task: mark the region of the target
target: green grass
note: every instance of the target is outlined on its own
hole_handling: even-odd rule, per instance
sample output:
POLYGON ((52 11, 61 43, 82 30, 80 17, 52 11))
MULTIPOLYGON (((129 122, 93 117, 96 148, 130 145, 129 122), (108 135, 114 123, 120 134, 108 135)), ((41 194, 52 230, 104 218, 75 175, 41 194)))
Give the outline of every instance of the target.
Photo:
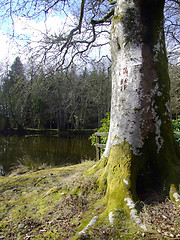
POLYGON ((180 211, 172 202, 164 203, 160 205, 149 206, 145 205, 140 216, 143 222, 148 224, 150 230, 145 233, 137 226, 132 223, 123 210, 119 210, 115 212, 115 221, 113 227, 109 223, 108 216, 101 218, 101 214, 104 210, 105 206, 103 201, 105 193, 98 190, 97 179, 98 175, 93 175, 87 176, 86 171, 96 163, 92 161, 85 161, 80 164, 58 168, 49 168, 41 170, 34 169, 35 172, 26 173, 15 172, 9 176, 5 177, 0 177, 0 238, 13 240, 18 239, 72 239, 77 239, 78 234, 89 222, 94 216, 98 216, 99 218, 96 224, 89 228, 87 232, 87 239, 144 239, 165 239, 173 234, 177 238, 180 233, 180 217, 180 211), (168 230, 164 230, 163 226, 170 226, 168 230), (170 223, 165 220, 171 219, 170 223), (161 223, 165 224, 160 227, 161 223), (172 230, 173 226, 175 230, 172 230), (166 214, 171 213, 171 215, 166 214))

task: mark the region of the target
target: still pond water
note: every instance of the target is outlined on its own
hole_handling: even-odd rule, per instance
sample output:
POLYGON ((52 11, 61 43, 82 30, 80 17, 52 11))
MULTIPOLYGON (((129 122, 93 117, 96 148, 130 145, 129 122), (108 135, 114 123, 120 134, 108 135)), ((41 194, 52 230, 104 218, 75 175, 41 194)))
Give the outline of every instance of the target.
POLYGON ((88 141, 89 135, 76 135, 54 136, 28 136, 23 137, 17 136, 0 136, 0 165, 2 165, 6 173, 10 171, 11 167, 17 164, 18 160, 23 159, 30 159, 34 162, 46 163, 53 166, 58 166, 66 164, 74 164, 79 163, 83 160, 90 159, 95 159, 95 148, 91 144, 89 139, 88 141))

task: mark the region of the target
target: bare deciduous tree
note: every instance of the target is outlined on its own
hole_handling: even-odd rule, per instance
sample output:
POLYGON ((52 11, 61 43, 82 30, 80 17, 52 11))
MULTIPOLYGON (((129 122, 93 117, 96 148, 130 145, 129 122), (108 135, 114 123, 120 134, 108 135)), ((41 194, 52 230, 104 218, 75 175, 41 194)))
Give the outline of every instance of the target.
POLYGON ((180 2, 175 0, 168 0, 167 2, 166 0, 165 11, 165 28, 166 42, 168 54, 168 58, 171 63, 178 64, 179 66, 180 62, 180 2))

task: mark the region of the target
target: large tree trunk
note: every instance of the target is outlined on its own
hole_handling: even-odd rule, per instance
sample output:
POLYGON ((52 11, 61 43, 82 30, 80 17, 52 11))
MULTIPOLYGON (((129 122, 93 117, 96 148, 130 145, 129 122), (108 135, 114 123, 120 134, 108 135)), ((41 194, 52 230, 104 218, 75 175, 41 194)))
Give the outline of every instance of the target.
POLYGON ((180 163, 180 151, 174 139, 171 123, 170 109, 168 65, 167 60, 163 27, 163 16, 164 0, 118 0, 116 5, 114 19, 113 17, 111 46, 112 50, 112 89, 111 118, 109 136, 105 152, 103 156, 93 169, 102 168, 100 179, 100 187, 106 188, 106 200, 108 213, 115 210, 113 209, 125 208, 134 220, 136 219, 136 212, 134 203, 151 191, 162 192, 166 194, 170 193, 172 200, 180 201, 176 188, 179 183, 178 174, 180 163))

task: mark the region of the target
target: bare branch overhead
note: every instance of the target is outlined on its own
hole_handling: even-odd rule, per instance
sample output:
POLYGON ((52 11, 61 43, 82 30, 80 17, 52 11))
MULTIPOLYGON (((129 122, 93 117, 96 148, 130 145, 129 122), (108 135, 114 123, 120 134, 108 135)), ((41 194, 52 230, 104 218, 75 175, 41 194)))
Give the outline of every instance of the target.
MULTIPOLYGON (((1 0, 0 5, 0 13, 1 25, 4 24, 7 18, 9 29, 7 33, 8 34, 19 42, 26 44, 26 49, 29 49, 29 54, 37 58, 37 60, 44 64, 45 61, 53 63, 57 68, 64 66, 69 66, 74 61, 80 59, 90 58, 94 48, 101 47, 109 43, 110 36, 109 33, 111 21, 114 14, 114 6, 117 1, 101 0, 83 0, 79 1, 71 0, 20 0, 1 0), (18 33, 16 30, 16 23, 18 18, 21 22, 29 20, 30 21, 43 22, 44 18, 45 26, 50 16, 58 16, 55 25, 59 26, 59 32, 52 32, 50 28, 45 27, 46 31, 42 29, 37 30, 33 29, 28 31, 28 24, 24 25, 27 30, 25 33, 18 33), (36 31, 38 37, 32 38, 31 31, 36 31), (62 25, 62 19, 64 19, 64 23, 62 25), (85 54, 87 50, 89 53, 85 54)), ((173 51, 170 52, 177 52, 177 48, 179 48, 180 39, 179 38, 180 34, 178 29, 180 24, 179 19, 175 17, 179 12, 179 0, 167 0, 166 5, 165 14, 166 18, 165 29, 166 29, 167 45, 172 48, 172 43, 174 40, 173 51)), ((100 59, 103 55, 107 56, 107 52, 101 54, 100 59)))

